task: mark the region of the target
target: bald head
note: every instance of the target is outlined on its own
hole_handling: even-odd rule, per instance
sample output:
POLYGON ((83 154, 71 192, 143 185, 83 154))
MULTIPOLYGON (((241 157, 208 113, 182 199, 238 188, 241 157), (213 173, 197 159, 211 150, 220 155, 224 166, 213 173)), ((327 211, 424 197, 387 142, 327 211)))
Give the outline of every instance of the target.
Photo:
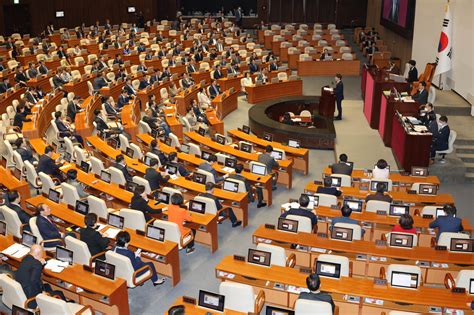
POLYGON ((39 260, 43 259, 44 255, 44 250, 42 246, 37 244, 35 244, 31 247, 30 252, 30 253, 35 259, 39 260))

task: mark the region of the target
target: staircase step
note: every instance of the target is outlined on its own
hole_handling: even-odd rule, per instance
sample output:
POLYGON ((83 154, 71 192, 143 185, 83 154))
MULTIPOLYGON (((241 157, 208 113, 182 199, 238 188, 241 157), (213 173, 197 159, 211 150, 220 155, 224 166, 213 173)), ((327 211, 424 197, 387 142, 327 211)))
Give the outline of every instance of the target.
POLYGON ((458 145, 473 145, 474 147, 474 139, 464 139, 456 138, 455 143, 456 147, 458 145))
POLYGON ((456 143, 455 148, 457 153, 474 153, 474 145, 457 145, 456 143))
POLYGON ((457 156, 465 163, 474 163, 474 154, 472 153, 458 153, 457 156))

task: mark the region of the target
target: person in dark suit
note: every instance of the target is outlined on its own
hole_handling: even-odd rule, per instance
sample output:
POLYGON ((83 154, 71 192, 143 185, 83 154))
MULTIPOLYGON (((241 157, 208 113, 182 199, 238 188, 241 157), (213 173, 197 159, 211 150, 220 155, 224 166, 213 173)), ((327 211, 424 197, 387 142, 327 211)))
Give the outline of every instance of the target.
POLYGON ((72 129, 68 123, 63 120, 62 116, 62 112, 58 111, 56 112, 55 113, 55 121, 54 121, 58 129, 60 138, 61 137, 73 137, 77 140, 76 141, 84 145, 83 138, 79 134, 75 133, 74 129, 72 129))
MULTIPOLYGON (((432 121, 436 121, 436 114, 434 110, 433 105, 432 103, 426 103, 425 105, 421 105, 419 109, 419 113, 418 118, 428 129, 432 121)), ((439 128, 436 128, 436 132, 437 130, 439 128)), ((430 132, 432 132, 431 129, 430 132)))
POLYGON ((213 74, 213 79, 216 80, 217 80, 223 77, 222 70, 221 72, 221 68, 218 64, 218 66, 216 66, 216 69, 213 74))
POLYGON ((334 90, 334 94, 335 96, 338 113, 338 114, 335 118, 335 120, 341 120, 342 118, 342 101, 344 98, 344 86, 342 80, 342 75, 337 73, 335 78, 336 84, 334 90))
POLYGON ((135 271, 146 266, 150 269, 146 269, 143 271, 138 273, 137 276, 138 277, 146 272, 150 271, 152 274, 151 280, 152 280, 154 286, 163 284, 165 280, 163 278, 159 278, 157 274, 153 262, 143 262, 140 257, 141 250, 134 252, 127 248, 130 242, 130 234, 126 231, 122 231, 117 234, 116 239, 116 245, 113 250, 113 251, 130 259, 132 266, 135 271))
POLYGON ((93 86, 95 91, 99 91, 102 87, 106 87, 108 86, 108 82, 107 81, 104 77, 102 72, 99 72, 93 82, 93 86))
POLYGON ((29 78, 36 78, 38 76, 38 72, 36 68, 35 68, 33 63, 31 61, 29 64, 29 69, 28 67, 27 73, 29 78))
POLYGON ((26 81, 27 83, 28 79, 24 72, 23 71, 21 67, 17 67, 16 70, 15 77, 14 77, 16 82, 22 86, 25 87, 27 86, 26 81))
POLYGON ((80 108, 79 101, 80 97, 79 96, 75 96, 68 104, 67 109, 67 115, 71 120, 72 123, 76 122, 75 121, 76 114, 82 111, 81 106, 80 108))
POLYGON ((331 177, 328 176, 324 178, 323 182, 323 186, 319 186, 317 189, 316 193, 320 193, 324 194, 333 195, 337 197, 341 196, 342 192, 335 187, 332 187, 332 181, 331 177))
POLYGON ((332 297, 328 294, 320 291, 320 279, 318 274, 315 273, 310 275, 306 278, 307 289, 308 288, 310 292, 304 292, 300 293, 298 299, 326 302, 330 304, 332 308, 332 312, 334 313, 335 307, 332 297))
POLYGON ((193 60, 191 60, 187 67, 187 72, 189 73, 193 73, 197 71, 196 64, 195 66, 195 61, 193 60))
POLYGON ((16 150, 20 155, 23 161, 28 161, 33 164, 37 162, 37 159, 33 156, 33 152, 31 148, 27 146, 23 139, 24 138, 18 138, 15 142, 16 150))
POLYGON ((149 152, 154 154, 157 155, 160 161, 160 164, 164 165, 165 164, 168 162, 168 158, 165 155, 159 148, 159 147, 158 143, 156 139, 153 139, 150 144, 150 148, 149 152))
POLYGON ((112 134, 115 132, 111 129, 109 127, 106 122, 102 117, 100 109, 96 109, 94 112, 95 117, 94 120, 95 125, 96 123, 96 128, 99 135, 101 136, 105 136, 105 138, 107 138, 112 134))
MULTIPOLYGON (((86 244, 92 257, 104 251, 108 248, 109 240, 101 235, 96 229, 97 217, 96 213, 88 213, 84 218, 84 222, 86 227, 80 229, 80 240, 86 243, 86 244)), ((105 260, 105 253, 95 258, 96 259, 105 260)))
POLYGON ((418 90, 416 94, 412 96, 412 99, 418 102, 423 105, 428 103, 428 92, 426 89, 426 85, 427 85, 425 81, 422 81, 419 85, 418 90))
MULTIPOLYGON (((52 296, 57 296, 66 302, 66 299, 62 291, 58 290, 53 290, 51 286, 47 283, 42 283, 42 273, 43 267, 46 263, 44 258, 45 254, 43 248, 39 245, 34 244, 31 248, 29 254, 23 258, 15 274, 15 280, 20 284, 27 299, 33 298, 44 291, 48 293, 52 296)), ((36 300, 32 300, 27 306, 29 308, 35 309, 37 306, 36 300)))
POLYGON ((409 60, 408 62, 409 66, 409 70, 407 80, 408 83, 412 83, 418 80, 418 71, 416 67, 416 61, 414 60, 409 60))
POLYGON ((320 57, 320 60, 332 59, 332 57, 327 48, 324 48, 323 52, 320 57))
POLYGON ((150 165, 146 170, 144 178, 149 182, 150 188, 153 191, 158 189, 163 185, 168 182, 168 181, 170 177, 167 175, 163 176, 163 174, 157 169, 158 165, 158 160, 154 158, 150 159, 150 165))
POLYGON ((60 72, 58 71, 55 76, 53 76, 52 80, 54 88, 57 89, 61 90, 63 89, 63 85, 67 83, 60 77, 60 72))
POLYGON ((399 22, 400 0, 391 0, 390 5, 389 3, 390 9, 388 16, 388 19, 394 23, 398 24, 399 22))
POLYGON ((126 181, 131 182, 133 178, 133 177, 129 172, 126 164, 124 155, 122 154, 116 155, 115 164, 112 166, 118 169, 122 172, 124 176, 126 181))
POLYGON ((9 201, 8 207, 16 212, 22 224, 28 224, 31 217, 28 213, 23 210, 20 204, 21 200, 21 197, 19 193, 15 190, 7 193, 8 203, 9 201))
POLYGON ((46 204, 41 203, 37 206, 36 211, 37 221, 36 219, 36 224, 42 238, 43 238, 44 246, 50 248, 62 245, 62 242, 60 241, 63 237, 62 233, 58 229, 54 222, 52 221, 51 217, 51 208, 46 204))
POLYGON ((15 126, 19 128, 21 130, 24 122, 29 122, 32 120, 29 118, 27 118, 27 116, 25 112, 26 109, 24 105, 20 104, 21 105, 18 105, 16 109, 16 113, 14 117, 13 126, 15 126))
POLYGON ((0 94, 3 93, 4 93, 9 89, 12 87, 10 86, 8 77, 5 77, 0 84, 0 94))
POLYGON ((223 217, 225 212, 229 218, 232 224, 232 228, 233 227, 241 226, 242 222, 238 220, 233 211, 232 208, 229 207, 225 209, 221 212, 223 208, 223 207, 219 200, 214 194, 214 189, 215 185, 211 182, 207 182, 205 185, 205 193, 200 193, 199 196, 205 197, 214 200, 216 208, 219 213, 219 217, 223 217))
POLYGON ((310 202, 308 195, 304 194, 302 194, 299 199, 299 203, 300 207, 298 208, 292 208, 287 211, 286 211, 280 215, 280 218, 285 218, 289 215, 295 215, 310 218, 313 229, 317 224, 317 216, 313 213, 312 209, 309 209, 308 206, 310 202))
POLYGON ((227 177, 226 175, 222 176, 219 176, 219 175, 215 169, 214 170, 213 166, 217 161, 217 157, 213 154, 211 154, 208 159, 208 160, 201 163, 198 167, 198 169, 200 169, 206 171, 210 173, 214 176, 214 179, 215 183, 221 182, 227 177))
POLYGON ((145 219, 148 223, 152 218, 151 214, 161 214, 163 210, 159 209, 155 209, 151 208, 148 204, 148 199, 147 195, 145 191, 145 187, 141 185, 137 185, 134 191, 134 194, 132 198, 130 207, 131 209, 141 211, 144 215, 145 219))
POLYGON ((331 165, 331 170, 332 174, 340 174, 347 175, 351 176, 353 168, 353 166, 347 162, 348 158, 347 155, 343 153, 339 157, 339 162, 331 165))
POLYGON ((129 96, 136 95, 137 92, 134 88, 132 84, 132 82, 130 78, 127 78, 125 83, 124 88, 127 92, 129 96))
POLYGON ((171 152, 168 156, 168 163, 169 165, 177 167, 178 174, 181 176, 186 177, 192 174, 191 173, 191 172, 186 169, 183 164, 178 162, 177 156, 176 152, 171 152))
POLYGON ((385 186, 384 184, 379 182, 376 187, 376 192, 377 193, 368 195, 365 200, 367 202, 371 200, 375 200, 387 202, 392 202, 392 198, 390 195, 386 194, 385 193, 385 186))
POLYGON ((393 74, 399 75, 400 73, 400 68, 396 65, 395 60, 392 56, 389 61, 389 68, 388 66, 387 71, 393 74))
POLYGON ((121 95, 119 96, 117 104, 117 108, 120 110, 126 105, 129 103, 130 99, 130 96, 129 98, 126 88, 122 89, 121 95))
POLYGON ((105 111, 107 115, 113 116, 115 117, 119 117, 120 113, 119 112, 115 107, 114 104, 114 100, 112 96, 107 97, 109 98, 105 97, 103 98, 104 106, 105 111))
POLYGON ((251 62, 249 66, 249 69, 250 73, 254 73, 259 71, 259 67, 258 66, 255 62, 254 60, 252 61, 251 62))
POLYGON ((40 62, 39 60, 39 65, 38 69, 40 74, 44 75, 48 74, 49 69, 48 69, 44 63, 45 62, 41 60, 40 62))
POLYGON ((441 233, 447 232, 451 232, 455 233, 460 232, 464 230, 462 223, 462 219, 456 217, 457 210, 455 206, 450 205, 446 205, 442 208, 447 216, 441 216, 437 217, 434 221, 430 222, 429 227, 433 229, 436 228, 438 229, 437 232, 436 240, 438 240, 441 233))
POLYGON ((44 173, 60 180, 61 182, 63 179, 63 177, 59 168, 61 166, 56 164, 54 160, 52 158, 54 151, 53 147, 49 146, 48 145, 45 149, 45 153, 41 156, 38 162, 38 165, 36 169, 37 173, 43 172, 44 173))
POLYGON ((139 90, 141 90, 146 89, 149 85, 150 87, 150 75, 146 74, 140 81, 139 86, 139 90))
MULTIPOLYGON (((248 180, 243 176, 241 174, 244 168, 242 164, 238 163, 235 167, 235 173, 229 175, 228 179, 235 179, 244 182, 246 189, 248 193, 248 199, 251 203, 252 202, 256 199, 255 198, 252 187, 248 180)), ((267 205, 263 200, 263 191, 262 187, 258 186, 255 186, 255 192, 257 196, 257 208, 265 207, 267 205)))
MULTIPOLYGON (((258 162, 265 164, 267 170, 267 174, 272 174, 274 168, 278 168, 279 166, 278 162, 271 156, 271 152, 273 151, 273 147, 271 145, 267 145, 265 149, 265 153, 259 154, 258 158, 258 162)), ((272 189, 275 190, 276 188, 276 181, 275 176, 272 180, 272 189)))
POLYGON ((448 118, 444 115, 439 118, 439 128, 437 132, 433 133, 433 134, 430 157, 431 161, 430 163, 434 163, 435 158, 436 154, 436 151, 443 151, 448 149, 449 148, 449 144, 450 128, 448 124, 448 118))
POLYGON ((183 73, 182 84, 183 88, 188 88, 194 84, 193 80, 189 78, 189 75, 187 73, 183 73))
POLYGON ((217 84, 217 81, 215 80, 213 80, 210 87, 209 86, 209 91, 211 99, 215 98, 215 97, 221 93, 220 88, 217 84))
MULTIPOLYGON (((341 216, 337 217, 335 217, 331 220, 331 224, 329 227, 330 230, 332 230, 333 226, 337 223, 357 224, 358 226, 359 222, 357 220, 350 218, 351 212, 352 214, 352 210, 349 206, 345 205, 341 207, 341 216)), ((365 231, 364 229, 361 229, 362 235, 364 235, 365 231)))
POLYGON ((32 104, 37 104, 38 100, 38 98, 34 90, 35 89, 31 87, 27 87, 24 97, 25 101, 32 104))

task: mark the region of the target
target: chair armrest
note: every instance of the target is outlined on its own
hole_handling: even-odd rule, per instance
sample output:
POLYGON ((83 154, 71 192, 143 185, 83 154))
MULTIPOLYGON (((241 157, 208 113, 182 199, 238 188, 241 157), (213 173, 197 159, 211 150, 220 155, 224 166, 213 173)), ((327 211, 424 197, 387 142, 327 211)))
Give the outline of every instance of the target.
POLYGON ((105 254, 106 252, 107 251, 104 251, 100 252, 92 256, 91 257, 89 261, 89 267, 92 267, 93 261, 98 257, 105 254))
POLYGON ((414 214, 416 216, 421 216, 421 214, 420 209, 415 209, 414 214))
POLYGON ((286 263, 286 267, 294 268, 293 267, 295 266, 296 262, 296 255, 293 253, 291 253, 287 258, 286 263))
POLYGON ((152 219, 151 219, 145 223, 147 223, 147 225, 148 225, 152 224, 155 220, 153 217, 152 219))
POLYGON ((446 273, 444 280, 444 284, 447 289, 451 289, 456 287, 455 285, 455 281, 451 273, 446 273))
POLYGON ((435 247, 437 243, 435 237, 432 237, 430 243, 430 245, 433 249, 435 247))
POLYGON ((386 274, 385 267, 383 266, 380 267, 379 275, 380 279, 386 279, 386 274))
POLYGON ((336 304, 334 311, 334 315, 339 315, 339 308, 336 304))
POLYGON ((259 314, 263 308, 263 307, 265 303, 265 294, 263 290, 260 290, 257 295, 256 299, 255 300, 254 311, 255 309, 255 314, 259 314))
POLYGON ((59 243, 64 244, 64 241, 61 239, 55 238, 57 239, 44 240, 40 243, 42 244, 54 242, 61 242, 59 243))
POLYGON ((148 280, 153 276, 151 268, 149 265, 146 265, 138 269, 133 273, 132 278, 132 283, 136 286, 141 284, 148 280), (142 281, 138 282, 137 281, 137 274, 141 272, 146 270, 147 268, 150 273, 149 276, 145 277, 142 281))
POLYGON ((383 233, 382 235, 381 233, 381 240, 383 241, 387 241, 387 234, 383 233))
POLYGON ((88 310, 93 314, 94 314, 94 312, 91 306, 90 305, 86 305, 88 306, 85 306, 77 312, 76 311, 76 315, 78 315, 82 314, 88 310))
MULTIPOLYGON (((24 308, 27 309, 29 309, 28 305, 30 302, 35 301, 36 297, 36 296, 25 300, 24 304, 24 308)), ((39 308, 37 308, 36 307, 35 312, 39 311, 39 308)))
POLYGON ((353 261, 349 261, 349 277, 352 277, 353 273, 353 261))

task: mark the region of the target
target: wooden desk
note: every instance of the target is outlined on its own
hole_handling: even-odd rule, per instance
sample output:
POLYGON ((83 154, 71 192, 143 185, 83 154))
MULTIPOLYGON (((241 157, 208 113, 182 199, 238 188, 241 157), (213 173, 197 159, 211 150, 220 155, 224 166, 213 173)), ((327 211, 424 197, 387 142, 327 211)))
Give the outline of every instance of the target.
POLYGON ((286 81, 275 83, 271 83, 260 85, 255 85, 246 87, 246 91, 248 94, 248 101, 250 104, 254 104, 269 100, 279 99, 279 98, 291 96, 302 96, 302 80, 294 80, 292 81, 286 81))
MULTIPOLYGON (((342 314, 375 314, 369 310, 375 307, 379 310, 416 310, 423 313, 427 313, 430 306, 448 307, 458 309, 467 309, 467 303, 472 300, 468 295, 452 293, 451 290, 426 287, 420 287, 416 290, 403 289, 387 286, 375 286, 372 279, 364 279, 345 277, 342 279, 321 278, 321 290, 331 293, 342 314), (344 295, 361 296, 361 303, 355 304, 345 300, 344 295), (383 307, 375 304, 370 304, 363 300, 364 297, 384 300, 383 307), (405 306, 398 304, 399 302, 413 304, 405 306)), ((258 289, 263 289, 265 293, 266 303, 279 305, 285 307, 293 307, 299 293, 299 288, 306 288, 306 279, 307 275, 294 268, 275 266, 265 267, 234 260, 232 256, 226 256, 216 267, 216 277, 224 281, 228 280, 251 285, 258 289), (275 283, 286 285, 284 289, 274 288, 275 283)))
POLYGON ((25 88, 21 88, 12 92, 7 92, 0 94, 0 112, 2 113, 6 113, 6 108, 11 105, 14 100, 20 100, 21 95, 25 93, 25 88))
POLYGON ((360 75, 360 60, 344 60, 322 61, 301 61, 297 60, 297 72, 299 76, 332 76, 337 73, 348 76, 356 76, 360 75))
POLYGON ((220 87, 222 91, 225 91, 231 88, 232 86, 236 91, 240 91, 241 90, 241 86, 240 81, 243 77, 243 75, 238 75, 232 78, 222 78, 217 80, 220 87))
POLYGON ((216 111, 211 109, 207 109, 205 112, 207 119, 209 122, 211 129, 215 131, 213 132, 216 133, 224 134, 224 125, 223 121, 218 118, 217 115, 216 111))
POLYGON ((186 115, 187 109, 191 107, 191 103, 193 99, 197 99, 197 95, 199 91, 199 90, 198 86, 194 85, 191 89, 193 90, 187 89, 183 91, 181 91, 177 96, 176 94, 175 98, 177 113, 182 116, 186 115))
POLYGON ((230 90, 225 90, 225 92, 215 97, 212 101, 212 105, 216 110, 217 117, 221 120, 229 114, 238 108, 238 100, 237 100, 240 90, 236 89, 231 95, 230 90))
MULTIPOLYGON (((206 308, 203 308, 197 305, 198 301, 198 299, 196 299, 196 304, 192 304, 190 303, 184 302, 183 297, 179 297, 170 307, 179 305, 183 305, 185 308, 185 314, 188 315, 208 315, 210 310, 206 308)), ((225 309, 224 308, 224 312, 221 314, 230 315, 243 315, 248 313, 243 313, 236 311, 225 309)), ((167 315, 168 315, 168 311, 166 311, 162 314, 167 315)))
POLYGON ((43 104, 36 118, 29 122, 25 122, 23 126, 22 132, 25 137, 29 139, 39 138, 44 136, 49 127, 51 123, 52 117, 52 113, 56 112, 56 106, 59 105, 61 100, 64 96, 63 92, 58 91, 48 100, 44 99, 43 104))
POLYGON ((51 85, 50 84, 49 79, 52 78, 52 75, 50 76, 43 75, 38 78, 33 78, 27 81, 28 88, 29 87, 40 87, 43 91, 45 93, 49 93, 52 89, 51 85))
POLYGON ((10 191, 15 190, 20 194, 21 198, 21 206, 24 207, 25 205, 25 200, 30 197, 30 190, 29 183, 24 180, 18 180, 12 173, 12 171, 0 165, 0 184, 5 187, 10 191))
POLYGON ((211 82, 211 80, 210 71, 199 71, 195 72, 192 72, 191 75, 192 79, 194 80, 195 84, 199 85, 202 80, 204 80, 206 84, 210 84, 211 82))
POLYGON ((70 82, 66 83, 63 87, 68 93, 74 93, 75 95, 80 97, 84 99, 88 97, 89 95, 89 91, 87 82, 91 82, 92 84, 92 81, 95 77, 95 75, 90 75, 85 79, 81 79, 80 81, 74 82, 70 82))

